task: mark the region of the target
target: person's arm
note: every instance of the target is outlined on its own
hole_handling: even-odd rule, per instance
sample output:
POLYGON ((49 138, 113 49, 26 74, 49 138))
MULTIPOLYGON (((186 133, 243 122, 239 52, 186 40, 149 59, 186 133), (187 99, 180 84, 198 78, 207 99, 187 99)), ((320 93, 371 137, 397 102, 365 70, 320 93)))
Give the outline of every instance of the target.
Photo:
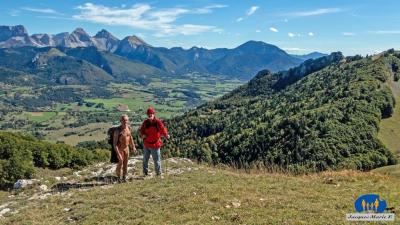
POLYGON ((130 144, 132 148, 133 152, 136 152, 136 148, 131 132, 131 131, 129 128, 130 134, 130 144))
POLYGON ((169 135, 167 129, 164 125, 162 121, 158 119, 157 121, 160 132, 160 134, 168 139, 171 137, 169 135))
POLYGON ((144 139, 146 138, 145 129, 145 125, 146 119, 142 124, 139 130, 141 138, 144 139))
POLYGON ((122 160, 122 156, 120 155, 117 143, 118 143, 119 134, 118 130, 115 130, 113 134, 113 140, 114 152, 115 150, 118 158, 118 160, 122 161, 120 160, 122 160))

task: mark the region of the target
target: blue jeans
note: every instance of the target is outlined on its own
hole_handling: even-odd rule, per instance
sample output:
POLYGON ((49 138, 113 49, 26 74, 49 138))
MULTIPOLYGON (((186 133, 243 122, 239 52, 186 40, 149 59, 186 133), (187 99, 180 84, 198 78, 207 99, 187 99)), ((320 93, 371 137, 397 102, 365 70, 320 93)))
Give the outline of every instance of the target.
POLYGON ((143 166, 143 174, 146 175, 148 174, 148 163, 151 153, 154 162, 156 174, 159 175, 161 174, 161 157, 160 148, 150 148, 144 147, 143 166))

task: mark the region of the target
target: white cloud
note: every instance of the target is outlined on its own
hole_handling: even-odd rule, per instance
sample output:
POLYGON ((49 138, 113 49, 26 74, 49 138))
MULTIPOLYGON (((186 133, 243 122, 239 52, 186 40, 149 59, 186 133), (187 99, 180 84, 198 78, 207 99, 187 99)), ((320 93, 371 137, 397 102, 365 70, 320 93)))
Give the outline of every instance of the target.
POLYGON ((289 37, 294 37, 296 35, 290 32, 288 34, 289 37))
POLYGON ((253 6, 249 9, 248 10, 246 13, 247 16, 249 16, 255 13, 259 7, 257 6, 253 6))
POLYGON ((274 28, 275 27, 270 27, 269 30, 273 32, 278 32, 278 29, 274 28))
POLYGON ((242 17, 237 18, 236 21, 236 22, 240 22, 240 21, 244 20, 244 17, 248 17, 255 13, 258 9, 260 7, 256 6, 254 6, 250 7, 246 12, 246 15, 242 17))
POLYGON ((310 36, 314 36, 314 33, 313 32, 309 32, 308 35, 310 36))
POLYGON ((211 31, 220 33, 223 30, 214 27, 214 26, 201 25, 189 24, 183 24, 185 25, 177 26, 176 29, 177 31, 182 34, 187 35, 192 35, 204 32, 211 31))
POLYGON ((336 13, 344 11, 344 9, 338 8, 321 8, 313 10, 309 11, 305 11, 295 12, 285 14, 286 16, 299 17, 315 16, 320 15, 328 14, 332 13, 336 13))
POLYGON ((308 49, 304 49, 295 47, 283 47, 282 49, 286 51, 293 51, 291 52, 295 51, 293 52, 302 51, 308 51, 308 49))
POLYGON ((212 9, 224 8, 228 7, 227 5, 215 4, 216 5, 212 5, 206 6, 202 8, 195 9, 194 12, 199 14, 203 14, 212 13, 212 9))
POLYGON ((54 14, 61 14, 56 11, 52 9, 48 8, 37 8, 27 7, 23 7, 20 9, 27 11, 35 12, 39 13, 54 14))
POLYGON ((137 4, 130 7, 108 7, 91 3, 86 3, 83 5, 79 5, 76 9, 80 11, 80 13, 73 16, 73 19, 80 20, 109 25, 113 25, 126 26, 144 30, 155 31, 154 35, 158 37, 170 36, 179 34, 186 35, 193 35, 205 32, 222 32, 222 29, 217 28, 216 26, 195 24, 175 24, 176 20, 182 16, 190 14, 200 14, 211 13, 213 8, 220 8, 227 7, 224 5, 212 5, 197 9, 190 9, 179 7, 163 9, 154 9, 151 5, 143 3, 137 4))
POLYGON ((347 36, 355 36, 355 33, 349 32, 342 32, 342 35, 347 36))
POLYGON ((262 31, 258 29, 254 32, 260 33, 262 31))
POLYGON ((40 16, 36 16, 36 18, 42 18, 49 19, 64 20, 73 20, 73 19, 69 17, 53 16, 46 16, 42 15, 40 16))
POLYGON ((369 33, 378 34, 400 34, 400 30, 379 30, 375 31, 369 31, 369 33))

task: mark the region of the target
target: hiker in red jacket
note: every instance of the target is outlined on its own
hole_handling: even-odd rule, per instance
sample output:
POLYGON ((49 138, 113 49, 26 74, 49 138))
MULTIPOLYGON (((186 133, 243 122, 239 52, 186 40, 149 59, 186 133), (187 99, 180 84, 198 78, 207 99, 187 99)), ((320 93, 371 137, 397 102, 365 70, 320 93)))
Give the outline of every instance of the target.
POLYGON ((169 140, 169 136, 167 130, 161 120, 155 117, 155 110, 151 107, 149 107, 146 112, 148 117, 142 124, 140 130, 140 135, 144 142, 143 170, 144 177, 148 175, 148 163, 151 153, 155 166, 155 170, 157 175, 161 175, 161 156, 160 149, 162 145, 161 137, 163 136, 169 140))

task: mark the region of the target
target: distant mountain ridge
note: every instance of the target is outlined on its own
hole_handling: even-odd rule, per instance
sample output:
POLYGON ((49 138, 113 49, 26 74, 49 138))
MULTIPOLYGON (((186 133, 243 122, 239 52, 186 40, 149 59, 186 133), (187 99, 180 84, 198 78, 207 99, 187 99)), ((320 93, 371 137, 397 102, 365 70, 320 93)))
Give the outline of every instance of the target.
POLYGON ((81 28, 76 28, 72 33, 65 32, 53 35, 47 34, 34 34, 30 36, 24 26, 20 25, 15 26, 0 26, 0 48, 20 47, 24 46, 41 47, 56 47, 56 46, 73 48, 80 47, 85 47, 94 46, 98 48, 98 49, 110 51, 115 49, 119 42, 119 39, 115 37, 110 33, 104 29, 98 32, 95 36, 91 37, 85 30, 81 28))
POLYGON ((20 81, 28 80, 30 85, 37 84, 60 84, 67 85, 74 84, 95 85, 104 84, 111 81, 115 81, 136 82, 148 76, 160 78, 166 75, 164 71, 146 64, 130 60, 111 53, 106 51, 99 51, 96 47, 75 48, 47 47, 39 48, 26 46, 17 48, 6 48, 0 49, 0 67, 8 69, 6 70, 0 70, 0 82, 13 83, 27 83, 20 81), (13 77, 9 77, 12 70, 13 77))
POLYGON ((299 55, 291 54, 291 56, 298 58, 303 60, 314 59, 326 56, 329 54, 326 54, 318 52, 312 52, 307 54, 301 55, 299 55))
MULTIPOLYGON (((86 48, 95 47, 99 51, 106 51, 116 55, 121 56, 137 63, 142 63, 161 70, 170 75, 177 75, 194 72, 209 74, 224 75, 230 76, 241 79, 248 80, 260 70, 267 69, 275 72, 289 69, 300 64, 307 59, 321 56, 321 53, 313 53, 303 56, 292 56, 276 46, 259 41, 249 41, 233 49, 222 48, 212 49, 193 47, 189 49, 185 49, 178 47, 169 48, 159 47, 154 47, 135 35, 128 36, 121 40, 116 37, 106 30, 104 28, 92 37, 83 28, 77 28, 70 33, 66 32, 53 35, 47 34, 34 34, 30 36, 24 26, 18 25, 16 26, 0 26, 0 48, 36 47, 37 48, 49 47, 66 48, 86 48)), ((89 61, 95 61, 85 56, 84 60, 89 61)))

